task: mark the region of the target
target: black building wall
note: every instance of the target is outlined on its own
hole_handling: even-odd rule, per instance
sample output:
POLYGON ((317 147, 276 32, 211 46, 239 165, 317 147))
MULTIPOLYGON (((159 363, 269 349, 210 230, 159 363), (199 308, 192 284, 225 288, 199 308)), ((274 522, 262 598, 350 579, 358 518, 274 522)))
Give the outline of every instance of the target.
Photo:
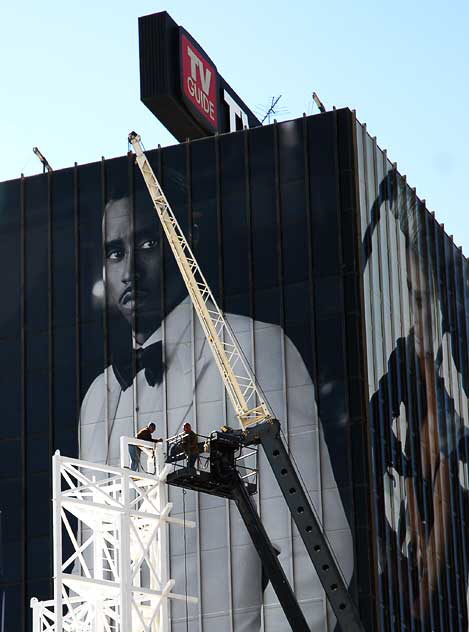
MULTIPOLYGON (((348 109, 211 138, 148 152, 152 164, 223 310, 280 328, 283 344, 291 340, 307 369, 313 385, 315 410, 311 412, 327 445, 333 476, 329 482, 319 473, 318 490, 325 527, 334 541, 334 524, 339 508, 326 502, 329 487, 337 489, 353 544, 344 552, 339 531, 335 543, 340 562, 350 567, 350 584, 368 627, 374 618, 373 588, 375 569, 370 543, 371 524, 364 332, 358 180, 355 121, 348 109)), ((110 305, 102 281, 106 258, 103 249, 103 212, 108 201, 129 197, 133 209, 152 207, 132 155, 0 184, 0 255, 6 301, 0 315, 0 400, 2 404, 0 443, 0 508, 4 514, 4 575, 1 582, 6 592, 6 630, 30 630, 29 598, 47 599, 52 597, 51 503, 50 464, 53 451, 78 457, 80 405, 94 379, 109 368, 117 354, 132 356, 132 337, 129 327, 110 305)), ((163 321, 184 289, 168 247, 161 238, 161 298, 157 321, 163 321)), ((311 599, 306 571, 298 571, 301 557, 290 521, 289 534, 280 536, 285 563, 308 613, 313 617, 316 599, 311 599)), ((285 377, 275 405, 293 449, 302 439, 290 422, 294 402, 284 353, 281 359, 285 377)), ((266 630, 281 616, 270 593, 265 593, 263 606, 266 630)), ((267 523, 276 521, 277 515, 269 515, 270 490, 261 488, 260 505, 267 523)), ((261 382, 268 354, 259 341, 254 356, 261 382)), ((300 467, 307 478, 320 456, 300 454, 300 467)), ((193 620, 203 621, 210 608, 207 600, 193 620)), ((198 423, 215 428, 219 419, 206 419, 198 423)), ((260 339, 253 324, 254 347, 260 339)), ((231 614, 230 625, 236 625, 236 615, 231 614)), ((331 618, 325 629, 335 629, 331 618)))

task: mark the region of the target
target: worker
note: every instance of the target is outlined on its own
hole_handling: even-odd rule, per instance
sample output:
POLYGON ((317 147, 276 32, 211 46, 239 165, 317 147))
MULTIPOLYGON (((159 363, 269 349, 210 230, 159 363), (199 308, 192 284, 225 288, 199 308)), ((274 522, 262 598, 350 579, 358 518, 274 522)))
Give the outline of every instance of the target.
POLYGON ((181 443, 183 449, 188 461, 188 468, 194 468, 199 452, 197 437, 196 433, 192 430, 190 422, 186 422, 183 427, 184 433, 185 433, 182 438, 181 443))
MULTIPOLYGON (((147 441, 151 441, 155 443, 162 442, 163 438, 153 439, 151 434, 155 431, 156 427, 154 423, 150 422, 147 426, 141 429, 137 432, 136 439, 147 441)), ((131 469, 136 472, 138 469, 140 458, 140 449, 135 445, 130 444, 129 447, 129 453, 131 461, 131 469)))

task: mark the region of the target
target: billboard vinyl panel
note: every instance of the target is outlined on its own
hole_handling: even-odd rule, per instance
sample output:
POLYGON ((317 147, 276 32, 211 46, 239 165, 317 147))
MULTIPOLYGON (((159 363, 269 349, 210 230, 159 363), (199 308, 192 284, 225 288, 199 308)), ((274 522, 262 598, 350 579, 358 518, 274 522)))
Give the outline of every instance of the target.
POLYGON ((468 500, 468 439, 469 423, 467 397, 469 390, 467 329, 469 297, 467 260, 397 170, 361 125, 357 124, 356 131, 362 246, 362 260, 367 361, 375 540, 378 569, 377 593, 380 630, 468 630, 467 605, 468 581, 467 532, 468 500))
MULTIPOLYGON (((29 598, 51 596, 50 457, 54 450, 98 462, 117 463, 118 438, 155 421, 157 437, 172 437, 188 420, 200 434, 236 422, 171 253, 164 239, 133 155, 0 184, 0 235, 7 301, 0 323, 1 398, 6 405, 0 440, 1 506, 7 517, 4 533, 7 629, 27 630, 29 598)), ((367 441, 364 340, 362 335, 360 247, 352 113, 346 110, 199 140, 147 153, 215 295, 230 322, 283 429, 347 581, 367 623, 373 619, 372 594, 373 571, 367 441)), ((289 629, 235 508, 222 499, 170 489, 175 515, 184 514, 198 523, 198 532, 170 533, 171 572, 179 591, 200 595, 199 606, 172 604, 172 630, 194 630, 274 631, 289 629)), ((267 464, 260 453, 258 509, 306 615, 314 630, 336 630, 335 621, 267 464)))

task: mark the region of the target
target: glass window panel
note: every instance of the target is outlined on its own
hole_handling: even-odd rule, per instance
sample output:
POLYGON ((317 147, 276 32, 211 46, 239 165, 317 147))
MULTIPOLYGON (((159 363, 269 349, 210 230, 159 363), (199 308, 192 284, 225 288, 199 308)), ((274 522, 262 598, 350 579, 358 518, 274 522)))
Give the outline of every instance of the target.
POLYGON ((379 147, 376 147, 376 159, 377 173, 378 195, 379 202, 381 209, 381 218, 379 224, 379 266, 380 272, 381 302, 381 315, 383 330, 383 345, 381 361, 381 369, 384 373, 388 355, 392 352, 393 346, 393 338, 391 328, 392 319, 391 318, 390 283, 389 238, 388 230, 389 216, 388 203, 385 198, 386 194, 388 177, 385 168, 383 153, 379 147))
POLYGON ((107 200, 116 200, 129 195, 129 164, 127 156, 124 156, 106 160, 104 165, 106 177, 106 186, 107 200))
POLYGON ((49 445, 49 439, 48 435, 38 435, 35 433, 31 433, 28 437, 26 444, 27 450, 26 454, 28 473, 49 472, 51 469, 51 456, 49 445))
POLYGON ((282 185, 281 195, 282 213, 282 231, 283 263, 284 283, 308 280, 308 264, 309 260, 308 249, 309 232, 306 220, 305 197, 305 182, 301 180, 282 185))
POLYGON ((305 329, 308 329, 311 317, 310 312, 310 306, 309 283, 297 283, 284 285, 284 300, 285 322, 285 331, 288 335, 291 327, 299 326, 299 324, 303 325, 305 329))
POLYGON ((275 166, 273 148, 273 127, 253 129, 249 135, 249 177, 251 197, 252 221, 252 248, 254 280, 254 287, 258 289, 269 288, 278 284, 277 222, 276 217, 276 197, 275 166))
POLYGON ((261 186, 257 180, 255 173, 252 169, 251 186, 252 226, 253 236, 252 240, 253 256, 254 287, 259 290, 273 287, 278 284, 278 257, 277 244, 278 240, 277 230, 275 190, 273 175, 271 182, 265 186, 261 186))
MULTIPOLYGON (((54 451, 58 449, 62 455, 74 458, 79 458, 78 447, 78 423, 76 422, 74 427, 64 428, 58 426, 58 421, 56 428, 54 438, 54 451)), ((49 464, 50 462, 50 455, 49 457, 49 464)))
POLYGON ((46 330, 48 326, 48 279, 47 275, 48 255, 48 239, 46 226, 29 227, 27 231, 25 250, 26 267, 25 274, 26 278, 25 293, 26 323, 29 331, 37 332, 46 330))
POLYGON ((94 210, 97 214, 94 222, 81 222, 80 227, 79 269, 80 281, 80 317, 82 321, 101 321, 103 313, 102 270, 102 252, 101 205, 94 210))
POLYGON ((22 621, 26 618, 24 613, 25 605, 22 601, 22 588, 21 584, 7 584, 1 589, 4 594, 5 630, 21 630, 22 621))
POLYGON ((104 367, 104 331, 101 323, 82 323, 80 329, 80 362, 81 366, 88 365, 96 368, 97 372, 101 372, 104 367))
POLYGON ((240 294, 238 295, 226 296, 224 303, 225 303, 224 311, 228 313, 235 314, 245 314, 249 313, 249 296, 246 294, 240 294))
POLYGON ((280 321, 280 304, 281 297, 279 288, 273 288, 268 290, 256 290, 254 298, 254 312, 256 321, 264 322, 279 323, 280 321))
POLYGON ((52 275, 53 283, 53 318, 55 326, 70 326, 74 321, 75 317, 76 273, 75 231, 73 219, 71 216, 68 223, 62 225, 58 223, 54 223, 53 230, 53 271, 52 275))
POLYGON ((408 280, 407 257, 407 247, 405 235, 403 229, 407 221, 407 203, 405 181, 398 173, 397 191, 398 197, 398 205, 399 227, 398 235, 400 258, 399 257, 401 286, 402 309, 403 329, 403 336, 407 336, 411 326, 409 301, 408 280))
MULTIPOLYGON (((20 321, 19 317, 20 311, 20 254, 19 233, 12 235, 0 228, 0 264, 3 270, 2 277, 2 284, 3 296, 6 297, 2 302, 2 308, 0 311, 0 337, 13 336, 17 335, 20 321)), ((0 218, 2 210, 0 206, 0 218)))
POLYGON ((343 312, 344 308, 343 301, 343 289, 341 277, 328 276, 316 278, 314 282, 314 301, 316 318, 326 318, 343 312))
POLYGON ((27 599, 29 604, 31 597, 36 597, 40 601, 45 601, 51 599, 53 595, 53 582, 51 578, 47 580, 36 580, 28 581, 26 585, 27 599))
POLYGON ((28 579, 48 578, 52 573, 52 554, 51 547, 52 543, 50 538, 48 535, 43 537, 29 537, 27 543, 27 573, 28 579))
POLYGON ((401 283, 399 262, 401 255, 398 238, 399 228, 398 214, 399 212, 397 201, 393 192, 395 188, 395 176, 393 172, 392 164, 388 161, 387 165, 388 193, 388 199, 392 198, 389 203, 388 218, 388 236, 389 258, 391 263, 390 270, 391 283, 390 286, 391 311, 392 325, 394 335, 393 346, 394 348, 397 339, 402 336, 401 307, 401 302, 400 297, 403 290, 401 283))
POLYGON ((74 370, 76 345, 76 334, 75 327, 62 327, 53 330, 53 350, 54 354, 53 365, 55 369, 62 368, 60 369, 74 370))
POLYGON ((75 269, 76 265, 75 240, 75 198, 74 169, 67 169, 55 174, 51 181, 52 185, 52 280, 53 319, 55 325, 69 324, 73 321, 75 314, 75 269))
POLYGON ((19 581, 22 575, 21 560, 22 562, 23 542, 20 540, 16 540, 8 542, 8 546, 5 546, 3 550, 3 565, 4 580, 7 582, 12 582, 19 581))
POLYGON ((338 197, 338 178, 335 155, 336 147, 336 136, 332 116, 328 117, 314 117, 308 118, 308 132, 310 199, 313 237, 313 254, 314 270, 317 275, 331 275, 340 273, 340 261, 339 242, 336 236, 339 232, 338 213, 339 202, 338 197), (319 152, 318 147, 322 148, 319 152))
POLYGON ((55 369, 64 368, 74 370, 73 363, 75 358, 76 344, 76 333, 74 325, 66 327, 56 328, 53 331, 53 365, 55 369))
POLYGON ((60 172, 55 172, 54 176, 51 180, 52 188, 52 208, 53 228, 67 227, 73 225, 75 208, 74 210, 74 179, 75 169, 73 168, 61 169, 60 172))
POLYGON ((280 178, 283 183, 299 180, 302 184, 304 181, 304 119, 296 119, 298 120, 287 121, 282 123, 277 126, 278 137, 280 152, 280 178))
POLYGON ((51 520, 50 503, 51 493, 50 472, 45 473, 37 473, 28 476, 27 483, 27 502, 26 506, 27 512, 27 538, 34 538, 42 536, 49 536, 51 520))
POLYGON ((103 368, 91 365, 80 365, 80 374, 81 400, 82 402, 91 384, 97 376, 103 372, 103 368))
POLYGON ((12 180, 0 183, 0 225, 1 233, 10 235, 12 237, 19 234, 20 216, 20 202, 21 180, 12 180))
POLYGON ((192 218, 193 224, 191 228, 193 250, 215 297, 219 294, 219 260, 220 244, 218 244, 217 189, 215 161, 216 160, 215 143, 212 139, 206 139, 191 145, 191 190, 192 218))
POLYGON ((2 377, 5 377, 6 373, 19 371, 20 364, 19 359, 21 344, 19 338, 0 338, 0 365, 2 368, 2 377))
POLYGON ((55 427, 59 427, 76 428, 78 417, 78 403, 76 397, 76 372, 74 363, 70 363, 66 370, 62 369, 58 369, 54 371, 53 382, 53 415, 55 427))
POLYGON ((48 331, 40 333, 32 333, 28 335, 26 341, 27 363, 27 370, 47 369, 49 365, 49 340, 48 331))
POLYGON ((48 206, 48 178, 43 174, 26 179, 25 239, 25 294, 26 322, 29 330, 34 331, 46 330, 48 325, 48 257, 49 253, 48 234, 49 211, 48 206))
POLYGON ((20 436, 22 402, 21 397, 21 386, 19 370, 10 371, 8 375, 0 377, 0 400, 2 403, 2 425, 1 438, 14 438, 20 436))
POLYGON ((79 218, 80 224, 84 224, 99 225, 101 221, 102 207, 101 176, 101 163, 94 163, 78 167, 79 206, 79 218))
MULTIPOLYGON (((160 181, 174 213, 185 236, 188 236, 188 222, 189 218, 187 176, 187 150, 185 145, 177 145, 166 149, 161 153, 162 165, 162 176, 160 181)), ((164 314, 168 313, 188 294, 173 254, 164 237, 163 239, 164 273, 164 314)))
POLYGON ((366 169, 363 142, 364 134, 362 125, 357 120, 356 125, 357 160, 358 180, 358 187, 360 210, 361 232, 362 238, 364 237, 367 229, 369 220, 368 215, 368 210, 366 194, 366 185, 365 181, 366 175, 366 169))
POLYGON ((24 509, 22 505, 22 481, 19 479, 10 479, 6 480, 0 480, 0 509, 2 512, 2 522, 4 542, 17 540, 20 535, 22 527, 24 509))
POLYGON ((320 320, 316 322, 316 347, 320 398, 322 393, 330 392, 329 390, 336 380, 345 375, 345 349, 343 341, 343 319, 341 315, 336 317, 320 320), (335 340, 332 346, 331 340, 335 340))
MULTIPOLYGON (((378 381, 382 376, 384 372, 383 351, 383 327, 381 311, 382 295, 380 267, 380 238, 382 231, 382 221, 380 220, 374 228, 371 239, 370 275, 372 319, 373 335, 373 349, 374 353, 373 364, 375 373, 374 378, 374 384, 376 389, 378 381)), ((379 190, 375 172, 376 158, 376 144, 370 136, 367 136, 367 171, 368 201, 370 212, 373 207, 380 206, 379 190)))
POLYGON ((373 229, 370 219, 371 212, 368 192, 367 171, 367 156, 366 131, 362 126, 358 125, 357 140, 357 145, 359 165, 359 184, 362 243, 364 297, 364 315, 366 327, 365 331, 366 339, 367 366, 368 376, 369 396, 371 397, 376 389, 376 382, 374 368, 373 345, 372 310, 371 273, 371 237, 373 229))
POLYGON ((20 476, 22 468, 21 461, 21 444, 19 439, 14 440, 4 440, 0 441, 0 478, 15 478, 20 476))
POLYGON ((27 414, 26 421, 26 428, 28 433, 47 433, 49 425, 49 376, 48 371, 42 370, 36 370, 34 371, 29 371, 26 376, 26 410, 27 414))
POLYGON ((244 293, 249 284, 249 267, 248 246, 249 240, 248 233, 246 187, 244 145, 244 134, 220 136, 219 142, 221 171, 220 176, 223 241, 222 246, 224 269, 224 295, 244 293))

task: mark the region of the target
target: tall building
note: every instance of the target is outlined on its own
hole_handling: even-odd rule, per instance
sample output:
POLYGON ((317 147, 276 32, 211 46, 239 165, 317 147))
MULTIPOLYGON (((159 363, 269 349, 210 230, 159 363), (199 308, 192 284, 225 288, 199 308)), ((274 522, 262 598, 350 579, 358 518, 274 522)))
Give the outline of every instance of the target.
MULTIPOLYGON (((140 20, 142 99, 186 142, 147 153, 215 296, 232 326, 279 420, 367 630, 468 630, 466 527, 468 480, 468 266, 464 256, 350 110, 344 109, 267 126, 259 125, 196 42, 163 13, 140 20), (158 59, 175 61, 148 70, 148 52, 155 37, 160 46, 158 59), (212 91, 208 71, 218 87, 212 91)), ((3 407, 0 440, 0 509, 3 515, 3 588, 5 595, 5 630, 30 630, 29 598, 52 596, 50 458, 54 451, 98 462, 116 463, 119 437, 154 421, 157 436, 172 437, 188 420, 201 435, 236 420, 136 165, 130 155, 0 184, 0 249, 5 297, 0 315, 0 395, 3 407), (139 363, 137 349, 151 346, 158 363, 152 375, 139 363)), ((200 598, 198 606, 172 605, 172 630, 281 631, 289 628, 235 509, 227 501, 172 489, 173 515, 185 513, 198 522, 197 537, 191 531, 184 547, 180 532, 170 533, 171 576, 200 598)), ((313 631, 338 629, 264 456, 259 454, 259 512, 313 631)))

